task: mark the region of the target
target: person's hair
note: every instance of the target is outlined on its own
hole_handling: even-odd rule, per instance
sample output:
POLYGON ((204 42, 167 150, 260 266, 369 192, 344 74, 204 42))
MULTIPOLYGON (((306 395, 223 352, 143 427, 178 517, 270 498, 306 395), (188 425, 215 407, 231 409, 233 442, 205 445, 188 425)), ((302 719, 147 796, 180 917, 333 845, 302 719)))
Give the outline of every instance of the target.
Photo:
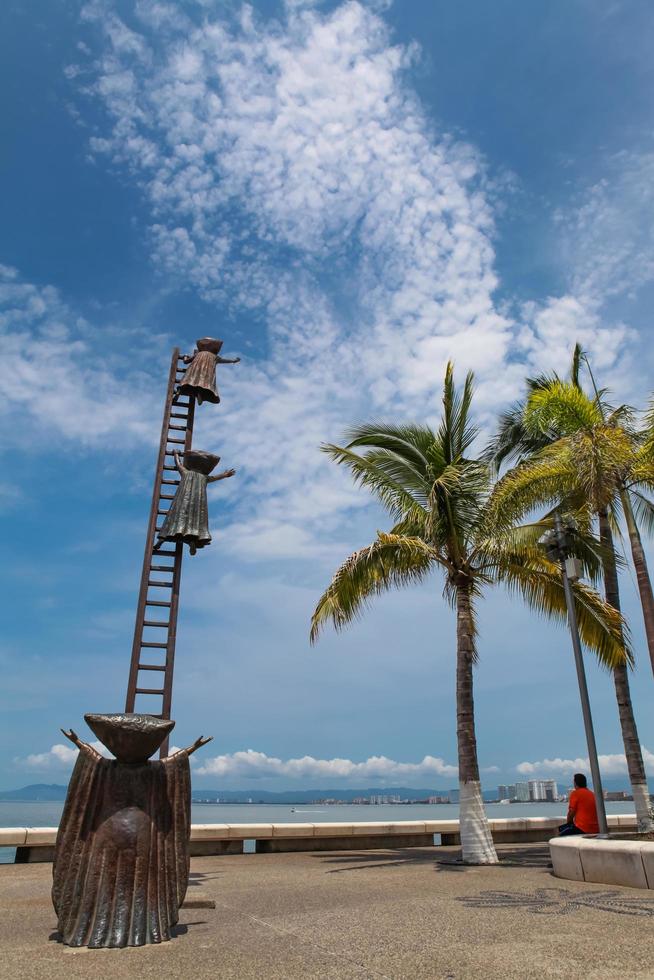
POLYGON ((587 780, 585 775, 581 773, 575 773, 573 779, 574 785, 578 788, 587 788, 587 780))

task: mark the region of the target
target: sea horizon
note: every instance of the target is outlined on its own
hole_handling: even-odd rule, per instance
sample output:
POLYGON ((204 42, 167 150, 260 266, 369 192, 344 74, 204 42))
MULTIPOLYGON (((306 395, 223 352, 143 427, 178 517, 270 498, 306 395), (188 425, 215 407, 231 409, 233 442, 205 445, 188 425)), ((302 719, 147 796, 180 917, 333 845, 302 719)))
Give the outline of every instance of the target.
MULTIPOLYGON (((400 820, 424 820, 457 819, 459 815, 459 804, 360 804, 356 803, 338 804, 286 804, 192 803, 192 823, 267 823, 382 822, 394 822, 400 820)), ((58 827, 64 802, 28 801, 24 802, 0 801, 0 827, 58 827)), ((566 803, 531 802, 510 804, 486 803, 485 809, 489 818, 512 818, 545 816, 566 818, 566 803)), ((625 814, 636 812, 633 801, 612 802, 605 803, 608 814, 625 814)), ((0 848, 0 863, 11 863, 14 859, 14 848, 0 848)))

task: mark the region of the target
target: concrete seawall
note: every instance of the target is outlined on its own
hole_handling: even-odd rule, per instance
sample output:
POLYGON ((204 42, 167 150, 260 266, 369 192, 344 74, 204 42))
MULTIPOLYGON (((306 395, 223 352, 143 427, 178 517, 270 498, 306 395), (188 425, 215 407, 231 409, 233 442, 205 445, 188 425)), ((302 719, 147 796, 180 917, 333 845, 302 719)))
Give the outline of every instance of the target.
MULTIPOLYGON (((402 848, 460 844, 458 819, 435 821, 413 821, 337 823, 215 824, 193 824, 191 830, 191 855, 243 854, 244 850, 260 853, 299 851, 402 848)), ((19 828, 0 828, 0 847, 16 847, 16 863, 48 862, 52 860, 57 831, 56 827, 23 827, 19 828)), ((558 827, 564 820, 564 815, 557 817, 490 819, 493 838, 497 843, 545 842, 556 835, 558 827)), ((609 830, 634 833, 637 827, 635 814, 608 815, 609 830)))

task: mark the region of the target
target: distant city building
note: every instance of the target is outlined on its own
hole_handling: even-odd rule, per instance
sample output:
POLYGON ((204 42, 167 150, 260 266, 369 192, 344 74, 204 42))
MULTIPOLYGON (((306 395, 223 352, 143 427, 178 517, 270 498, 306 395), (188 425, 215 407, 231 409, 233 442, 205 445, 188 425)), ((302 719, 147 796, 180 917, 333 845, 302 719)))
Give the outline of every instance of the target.
POLYGON ((448 790, 448 803, 460 803, 460 793, 459 789, 448 790))
POLYGON ((558 788, 555 780, 544 780, 530 780, 528 784, 529 788, 529 799, 536 802, 545 801, 554 802, 558 796, 558 788))
POLYGON ((506 785, 500 785, 498 788, 498 799, 503 800, 514 800, 516 797, 516 784, 508 784, 506 785))
POLYGON ((633 800, 633 797, 624 790, 618 791, 604 791, 604 797, 606 801, 628 801, 633 800))
POLYGON ((558 800, 559 794, 558 788, 556 780, 544 780, 546 802, 555 802, 558 800))
POLYGON ((519 802, 529 802, 531 798, 530 795, 530 786, 528 782, 517 782, 515 785, 515 799, 519 802))

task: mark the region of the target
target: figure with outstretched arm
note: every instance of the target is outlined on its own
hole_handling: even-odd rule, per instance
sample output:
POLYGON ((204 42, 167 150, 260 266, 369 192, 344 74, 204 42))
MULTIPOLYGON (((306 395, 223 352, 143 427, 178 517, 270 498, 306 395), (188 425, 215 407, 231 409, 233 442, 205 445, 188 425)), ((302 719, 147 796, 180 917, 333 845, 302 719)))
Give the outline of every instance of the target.
POLYGON ((188 544, 191 554, 211 543, 208 520, 207 484, 231 477, 236 473, 234 469, 226 470, 211 477, 211 472, 220 460, 219 456, 199 450, 190 450, 184 454, 184 464, 179 453, 174 453, 175 463, 181 478, 172 504, 158 533, 157 548, 164 541, 182 541, 188 544))
POLYGON ((70 729, 61 731, 79 750, 71 777, 55 843, 52 895, 61 941, 68 946, 93 948, 135 946, 168 941, 172 936, 188 885, 190 862, 191 787, 189 757, 212 739, 201 736, 189 745, 158 761, 150 759, 173 730, 175 721, 137 713, 97 714, 85 714, 85 723, 114 757, 108 759, 70 729))
POLYGON ((180 395, 185 394, 197 400, 198 404, 207 401, 217 404, 221 401, 216 382, 216 364, 235 364, 240 362, 240 358, 224 358, 219 354, 224 341, 212 338, 203 338, 196 341, 197 347, 192 355, 184 355, 183 360, 188 366, 185 372, 183 380, 179 383, 175 390, 173 401, 177 401, 180 395))

